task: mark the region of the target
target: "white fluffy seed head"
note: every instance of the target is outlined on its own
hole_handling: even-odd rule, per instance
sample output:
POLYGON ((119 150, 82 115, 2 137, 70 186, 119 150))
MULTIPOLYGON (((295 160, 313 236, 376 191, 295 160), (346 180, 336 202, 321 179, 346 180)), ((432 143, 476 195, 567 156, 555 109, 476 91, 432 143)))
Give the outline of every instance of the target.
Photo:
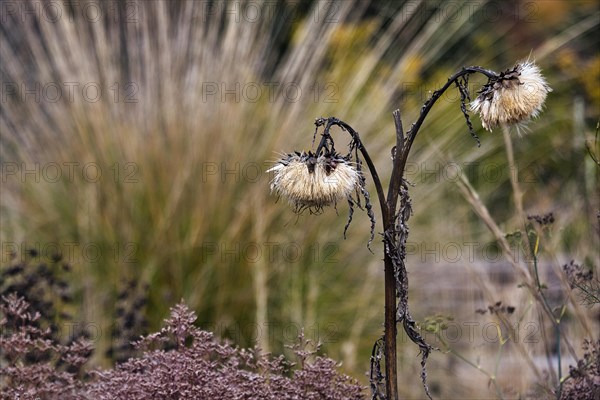
POLYGON ((513 69, 503 72, 496 78, 491 78, 481 91, 476 100, 471 103, 471 109, 479 114, 484 128, 491 132, 496 126, 522 124, 538 116, 542 109, 546 98, 551 89, 542 75, 538 66, 528 61, 516 65, 513 69))
POLYGON ((321 212, 323 207, 335 204, 339 201, 350 197, 354 191, 360 188, 360 172, 355 169, 347 159, 336 154, 328 154, 317 157, 310 152, 306 153, 287 154, 266 172, 274 172, 270 187, 272 192, 287 199, 297 213, 309 208, 311 212, 321 212))

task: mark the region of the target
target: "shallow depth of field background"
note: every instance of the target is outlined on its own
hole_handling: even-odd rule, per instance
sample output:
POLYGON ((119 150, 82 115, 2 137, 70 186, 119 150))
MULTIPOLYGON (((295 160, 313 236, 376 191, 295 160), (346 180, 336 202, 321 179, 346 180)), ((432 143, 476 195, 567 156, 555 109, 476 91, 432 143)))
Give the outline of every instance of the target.
MULTIPOLYGON (((465 65, 480 65, 500 72, 527 58, 537 61, 552 88, 544 111, 523 136, 512 135, 518 169, 508 169, 502 131, 486 132, 473 116, 482 145, 478 149, 465 124, 457 91, 449 91, 436 105, 416 141, 408 167, 414 210, 410 223, 408 265, 413 315, 420 322, 434 315, 448 324, 441 338, 425 335, 436 347, 450 346, 457 355, 434 352, 428 366, 430 385, 436 398, 485 398, 512 397, 536 392, 556 379, 555 332, 518 280, 485 226, 456 187, 461 173, 468 178, 500 227, 508 234, 523 229, 511 196, 510 173, 517 173, 526 214, 554 213, 555 221, 540 240, 540 269, 548 296, 557 306, 571 296, 560 267, 572 259, 598 270, 598 169, 585 146, 593 142, 600 106, 599 1, 487 1, 458 2, 410 1, 208 2, 204 1, 80 2, 75 4, 2 1, 0 36, 2 190, 0 197, 2 269, 11 262, 11 251, 23 260, 32 247, 48 257, 58 249, 74 269, 70 277, 77 292, 77 322, 94 332, 95 363, 107 366, 117 295, 131 279, 147 286, 148 304, 142 310, 152 332, 181 297, 199 314, 200 326, 236 343, 280 354, 303 327, 308 337, 323 342, 323 352, 342 363, 341 369, 365 382, 371 348, 383 329, 383 262, 379 236, 368 252, 369 222, 365 214, 356 212, 346 240, 342 236, 347 210, 345 203, 320 215, 294 215, 285 202, 270 195, 268 166, 283 152, 311 149, 315 117, 334 115, 358 130, 385 182, 389 179, 391 147, 395 141, 392 111, 400 107, 406 127, 416 119, 422 102, 454 72, 465 65), (499 301, 516 309, 508 318, 516 330, 507 342, 494 315, 475 312, 499 301)), ((599 311, 568 300, 561 374, 567 374, 584 338, 597 338, 599 311)), ((399 360, 400 393, 410 398, 423 397, 417 348, 401 336, 399 360)), ((486 81, 478 77, 470 82, 472 96, 486 81)), ((350 138, 338 132, 338 148, 350 138)), ((369 175, 366 184, 377 204, 369 175)))

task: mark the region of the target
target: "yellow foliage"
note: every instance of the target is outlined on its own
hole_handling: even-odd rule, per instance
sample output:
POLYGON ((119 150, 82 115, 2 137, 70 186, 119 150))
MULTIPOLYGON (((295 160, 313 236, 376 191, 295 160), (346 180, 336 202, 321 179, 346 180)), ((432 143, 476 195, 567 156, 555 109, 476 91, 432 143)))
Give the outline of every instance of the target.
POLYGON ((557 65, 568 78, 580 83, 583 88, 586 98, 591 102, 592 109, 598 109, 600 106, 600 87, 598 83, 600 80, 600 55, 595 56, 589 60, 583 60, 571 49, 563 49, 558 53, 557 60, 557 65))
POLYGON ((597 83, 600 82, 600 56, 596 55, 593 59, 588 62, 583 66, 582 73, 580 77, 583 84, 585 88, 586 94, 592 103, 592 109, 598 110, 600 107, 600 85, 597 83))

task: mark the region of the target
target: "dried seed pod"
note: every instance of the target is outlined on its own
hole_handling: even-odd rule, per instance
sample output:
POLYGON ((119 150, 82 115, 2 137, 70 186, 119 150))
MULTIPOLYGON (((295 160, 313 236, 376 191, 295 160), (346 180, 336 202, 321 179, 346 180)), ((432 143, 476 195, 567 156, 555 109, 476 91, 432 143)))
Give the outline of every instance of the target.
POLYGON ((324 206, 335 205, 339 200, 349 199, 353 193, 361 188, 361 174, 347 158, 336 153, 326 153, 317 156, 311 152, 294 152, 285 156, 266 172, 274 172, 274 177, 271 182, 271 191, 287 199, 297 213, 307 209, 313 212, 321 212, 324 206))
POLYGON ((517 64, 514 68, 501 73, 496 77, 490 78, 488 82, 481 90, 478 97, 471 104, 471 109, 479 114, 484 128, 490 131, 499 126, 506 125, 518 125, 538 116, 542 109, 546 98, 551 89, 542 75, 538 66, 528 61, 517 64))

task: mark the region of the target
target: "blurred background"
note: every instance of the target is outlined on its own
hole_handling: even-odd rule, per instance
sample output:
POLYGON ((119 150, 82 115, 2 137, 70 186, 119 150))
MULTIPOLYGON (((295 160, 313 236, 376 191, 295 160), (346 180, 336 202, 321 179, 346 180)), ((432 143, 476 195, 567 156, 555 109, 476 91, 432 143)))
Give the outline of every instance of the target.
MULTIPOLYGON (((438 398, 544 397, 581 354, 582 340, 598 338, 599 308, 582 304, 568 285, 561 267, 573 260, 597 273, 599 258, 599 181, 597 129, 600 106, 599 1, 263 1, 3 1, 0 13, 0 72, 2 87, 0 108, 1 218, 2 269, 21 263, 46 263, 72 290, 71 297, 56 300, 73 319, 56 318, 65 335, 73 328, 87 331, 95 346, 94 363, 107 367, 124 356, 129 338, 157 330, 170 307, 183 298, 198 314, 199 326, 243 347, 259 346, 264 352, 285 353, 302 328, 310 339, 323 342, 322 352, 340 362, 342 370, 366 383, 372 345, 383 333, 383 252, 379 234, 368 252, 369 219, 357 211, 345 241, 346 203, 317 215, 295 215, 285 202, 269 194, 269 167, 283 152, 312 149, 315 117, 337 116, 358 130, 387 187, 390 170, 390 150, 396 140, 391 112, 400 107, 406 128, 417 118, 422 103, 461 66, 478 65, 500 72, 523 60, 536 60, 552 88, 543 113, 523 134, 484 131, 478 118, 472 116, 482 147, 470 135, 460 108, 459 91, 449 90, 435 106, 416 140, 407 170, 413 204, 407 259, 412 315, 431 330, 425 337, 442 351, 432 354, 428 368, 431 391, 438 398), (525 269, 534 268, 517 240, 525 229, 517 198, 527 216, 553 213, 554 222, 539 229, 538 266, 542 289, 563 319, 560 335, 522 283, 513 265, 506 261, 495 238, 463 192, 465 176, 497 225, 507 235, 525 269), (514 148, 515 163, 507 162, 507 137, 514 148), (515 198, 511 177, 515 177, 523 196, 515 198)), ((417 347, 400 337, 399 368, 401 394, 409 398, 424 398, 417 347)), ((472 99, 486 80, 474 75, 469 83, 472 99)), ((350 136, 336 131, 337 148, 343 149, 350 136)), ((374 186, 367 174, 367 186, 376 205, 374 186)), ((380 233, 380 212, 375 208, 380 233)))

